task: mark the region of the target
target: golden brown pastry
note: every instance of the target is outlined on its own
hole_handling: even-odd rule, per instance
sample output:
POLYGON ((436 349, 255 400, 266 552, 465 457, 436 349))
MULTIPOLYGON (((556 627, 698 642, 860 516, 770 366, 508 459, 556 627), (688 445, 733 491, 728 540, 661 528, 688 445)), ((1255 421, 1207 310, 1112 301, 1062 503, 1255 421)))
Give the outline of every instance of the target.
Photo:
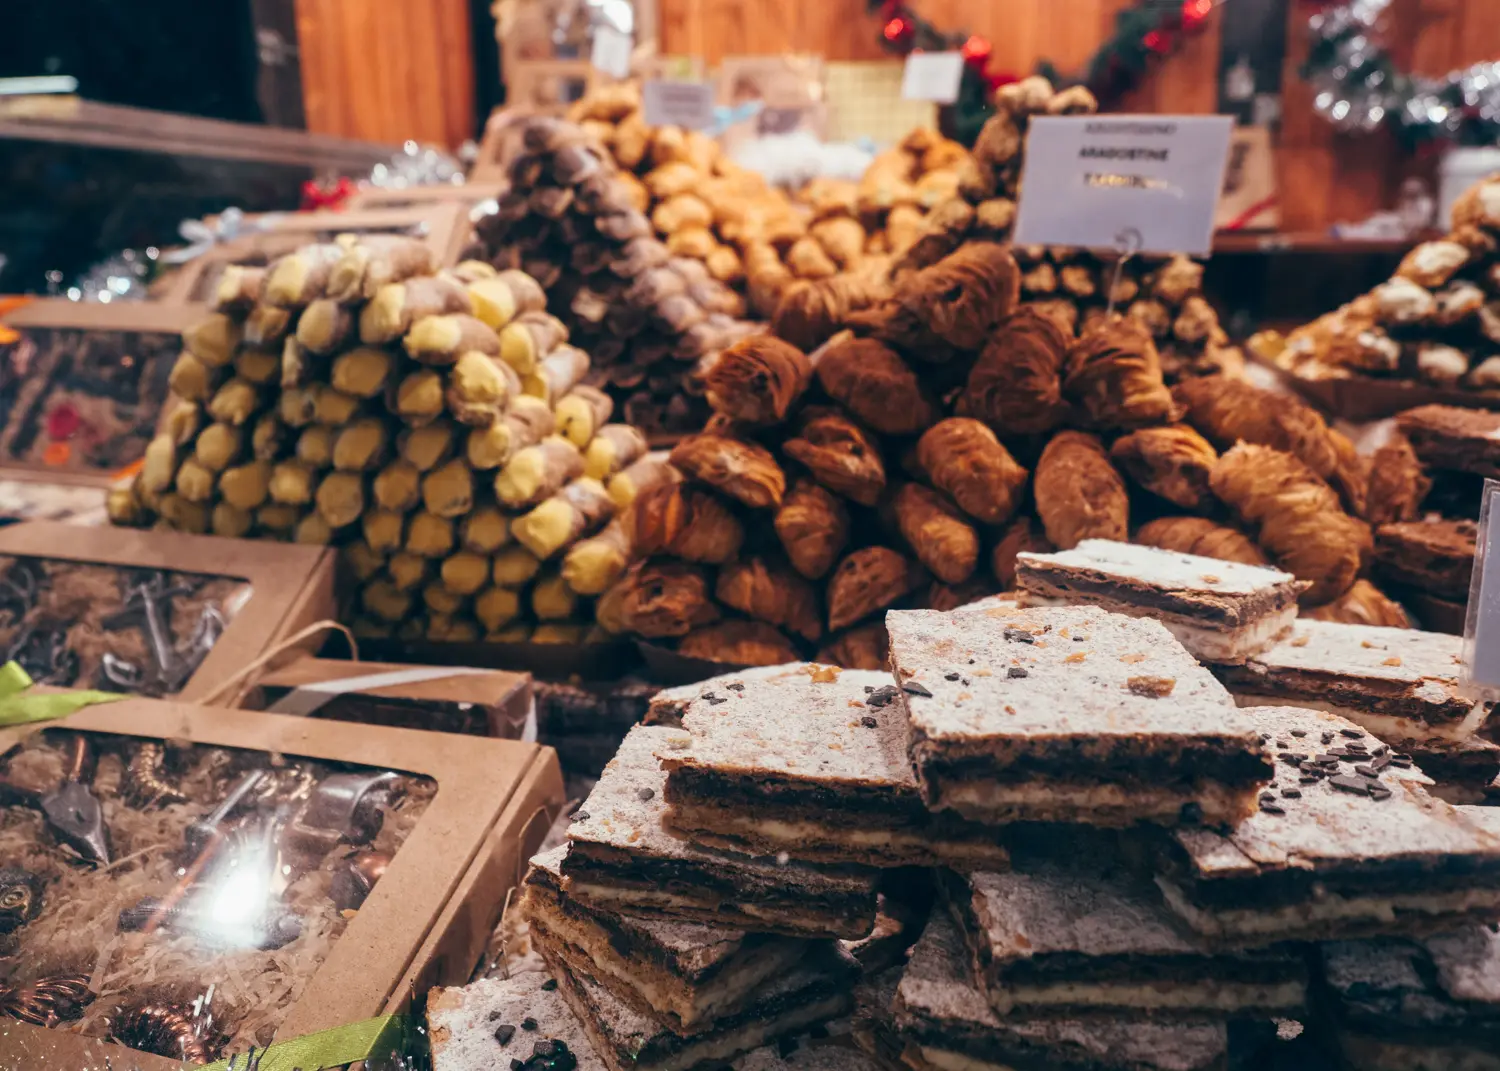
POLYGON ((1010 591, 1016 587, 1016 560, 1019 553, 1052 553, 1057 549, 1048 539, 1038 519, 1029 514, 1022 514, 1014 519, 1005 527, 991 552, 991 570, 1002 591, 1010 591))
POLYGON ((1222 376, 1186 378, 1173 388, 1173 397, 1185 409, 1184 418, 1222 452, 1240 441, 1263 445, 1295 456, 1338 491, 1347 507, 1356 514, 1363 512, 1367 474, 1365 464, 1345 435, 1329 427, 1322 416, 1295 397, 1261 389, 1246 381, 1222 376))
POLYGON ((756 444, 711 434, 701 434, 683 439, 671 452, 670 461, 689 478, 708 485, 753 508, 780 508, 787 480, 772 454, 756 444))
POLYGON ((1156 548, 1246 564, 1262 566, 1270 564, 1269 560, 1248 536, 1236 529, 1224 526, 1201 517, 1164 517, 1147 523, 1138 529, 1133 542, 1156 548))
POLYGON ((828 589, 828 626, 831 631, 841 630, 893 604, 918 587, 925 578, 921 568, 892 548, 876 546, 855 551, 841 561, 830 579, 828 589))
POLYGON ((812 378, 812 367, 806 355, 795 347, 769 335, 761 334, 743 339, 722 352, 705 375, 705 396, 716 411, 748 424, 778 423, 786 417, 793 404, 807 388, 812 378))
POLYGON ((1156 271, 1151 280, 1150 287, 1152 294, 1174 307, 1181 305, 1187 298, 1201 292, 1204 266, 1185 256, 1179 255, 1174 257, 1156 271))
POLYGON ((812 480, 801 477, 793 483, 776 515, 774 526, 781 544, 793 566, 800 574, 810 579, 820 578, 831 568, 848 543, 850 527, 849 515, 841 499, 812 480))
POLYGON ((1092 326, 1072 345, 1065 367, 1063 393, 1075 404, 1091 426, 1103 429, 1130 429, 1168 422, 1175 417, 1173 398, 1163 379, 1160 358, 1149 331, 1134 319, 1116 315, 1092 326))
POLYGON ((781 289, 772 310, 772 331, 776 336, 805 351, 812 351, 842 329, 851 314, 870 308, 890 295, 888 282, 880 274, 859 272, 816 281, 797 280, 781 289))
POLYGON ((800 660, 800 654, 790 640, 775 628, 760 621, 731 620, 718 623, 694 630, 680 641, 677 650, 682 656, 740 666, 779 665, 800 660))
POLYGON ((1291 454, 1243 441, 1222 456, 1211 474, 1212 490, 1246 523, 1258 529, 1257 542, 1281 568, 1312 584, 1301 598, 1305 605, 1316 606, 1340 596, 1354 584, 1363 559, 1373 544, 1369 526, 1343 512, 1338 495, 1314 471, 1291 454))
POLYGON ((1000 323, 970 372, 959 406, 963 414, 983 421, 1002 434, 1011 435, 1047 432, 1060 423, 1067 409, 1062 400, 1062 370, 1071 340, 1053 319, 1032 306, 1022 306, 1000 323))
POLYGON ((845 333, 831 340, 815 357, 815 371, 822 389, 865 425, 882 434, 903 435, 920 433, 939 419, 941 411, 912 369, 892 350, 882 342, 845 333))
POLYGON ((978 574, 963 584, 955 585, 933 582, 913 600, 916 607, 946 612, 963 607, 998 593, 993 579, 983 574, 978 574))
POLYGON ((917 461, 935 486, 949 495, 965 513, 987 524, 1003 524, 1013 514, 1020 503, 1029 474, 1014 459, 989 428, 977 420, 963 417, 954 417, 938 422, 923 435, 917 444, 917 461))
POLYGON ((1065 431, 1056 435, 1045 448, 1037 465, 1033 490, 1037 510, 1049 540, 1062 551, 1071 549, 1084 539, 1093 538, 1127 541, 1129 500, 1123 480, 1097 438, 1079 431, 1065 431))
POLYGON ((864 431, 836 410, 817 408, 808 410, 799 424, 796 436, 783 442, 783 450, 787 456, 807 467, 816 481, 860 504, 872 506, 878 501, 885 484, 885 468, 877 446, 864 431))
POLYGON ((975 209, 962 197, 954 196, 936 204, 925 218, 922 231, 900 259, 899 269, 903 271, 924 268, 936 263, 956 250, 970 232, 975 219, 975 209))
POLYGON ((620 622, 625 630, 650 639, 684 636, 693 629, 719 619, 719 610, 710 597, 708 580, 702 569, 684 562, 659 560, 634 564, 610 593, 620 622))
POLYGON ((893 499, 892 508, 899 531, 921 563, 946 584, 961 584, 972 575, 978 561, 979 537, 974 528, 944 496, 920 484, 910 483, 899 488, 893 499))
POLYGON ((1327 604, 1305 611, 1302 616, 1316 620, 1353 624, 1400 628, 1413 628, 1412 622, 1402 606, 1387 596, 1368 580, 1359 579, 1341 596, 1327 604))
POLYGON ((711 493, 678 483, 656 486, 636 497, 626 518, 634 548, 639 555, 668 554, 688 561, 721 564, 736 557, 745 534, 739 521, 729 509, 711 493))
POLYGON ((1010 314, 1020 297, 1020 271, 1007 247, 991 242, 968 242, 948 257, 899 281, 891 301, 858 317, 858 321, 873 327, 878 335, 919 360, 940 362, 953 358, 952 350, 975 351, 986 345, 995 325, 1010 314))
POLYGON ((1189 426, 1179 425, 1142 429, 1117 439, 1109 453, 1114 463, 1143 488, 1183 508, 1197 512, 1204 512, 1212 508, 1216 500, 1209 486, 1209 475, 1219 456, 1210 443, 1189 426))
POLYGON ((761 557, 752 557, 725 565, 719 573, 714 594, 718 601, 753 618, 800 635, 810 641, 819 640, 823 630, 817 589, 783 562, 761 557))
POLYGON ((1365 504, 1364 518, 1373 526, 1417 519, 1423 501, 1432 487, 1406 436, 1397 434, 1373 455, 1365 504))
POLYGON ((849 630, 833 638, 817 652, 817 661, 847 668, 872 671, 882 671, 888 669, 888 636, 883 622, 875 621, 849 630))

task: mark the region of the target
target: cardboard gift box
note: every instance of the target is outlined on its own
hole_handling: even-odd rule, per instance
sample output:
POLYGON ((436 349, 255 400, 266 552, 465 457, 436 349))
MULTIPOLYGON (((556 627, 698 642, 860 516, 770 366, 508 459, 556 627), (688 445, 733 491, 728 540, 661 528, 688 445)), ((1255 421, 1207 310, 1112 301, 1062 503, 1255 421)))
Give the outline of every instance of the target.
POLYGON ((0 527, 0 639, 0 661, 18 660, 38 683, 179 696, 185 700, 204 700, 222 690, 237 674, 308 626, 335 616, 335 554, 330 548, 236 540, 159 531, 82 527, 53 522, 32 522, 0 527))
MULTIPOLYGON (((76 896, 99 895, 109 906, 88 915, 79 944, 98 956, 88 976, 92 991, 50 1028, 5 1019, 0 1027, 0 1070, 72 1071, 89 1066, 156 1070, 184 1065, 93 1036, 122 1028, 142 1006, 174 1007, 192 1023, 205 1021, 190 1005, 200 997, 217 1016, 203 1033, 217 1039, 220 1057, 243 1051, 251 1022, 259 1046, 402 1011, 433 985, 464 984, 476 966, 513 885, 564 802, 555 753, 533 744, 334 722, 131 697, 81 710, 43 729, 0 731, 0 762, 13 782, 50 753, 86 740, 96 758, 80 783, 99 800, 110 835, 125 848, 105 870, 73 867, 42 896, 40 909, 8 938, 14 950, 1 981, 22 987, 40 980, 27 974, 26 931, 45 932, 65 879, 76 896), (251 917, 262 921, 300 910, 300 926, 258 922, 251 938, 227 939, 220 897, 252 887, 262 858, 297 864, 280 895, 256 899, 251 917), (189 799, 153 809, 125 791, 144 745, 181 761, 177 785, 189 799), (360 778, 369 774, 386 794, 371 835, 363 796, 331 827, 329 804, 350 794, 325 783, 329 777, 360 778), (228 837, 190 840, 194 827, 256 771, 258 794, 227 818, 228 837), (196 853, 183 895, 171 903, 177 914, 159 914, 171 893, 153 889, 151 899, 131 900, 151 882, 171 883, 177 861, 196 853), (347 900, 348 878, 378 848, 384 868, 347 900), (270 855, 243 854, 267 828, 275 832, 270 855), (156 826, 124 826, 142 813, 153 816, 156 826), (285 996, 273 1005, 254 1001, 267 990, 285 996), (161 922, 155 932, 135 917, 144 911, 161 922), (233 882, 223 880, 229 860, 240 867, 233 882), (390 800, 412 802, 403 818, 390 800)), ((38 811, 19 804, 0 831, 40 830, 32 859, 56 862, 63 850, 38 811)), ((35 954, 32 973, 51 971, 61 953, 51 940, 35 954)), ((157 778, 170 784, 174 775, 162 764, 157 778)))
POLYGON ((375 662, 358 662, 305 657, 263 674, 240 705, 270 712, 348 722, 528 741, 537 740, 537 724, 529 674, 468 667, 420 666, 375 662))

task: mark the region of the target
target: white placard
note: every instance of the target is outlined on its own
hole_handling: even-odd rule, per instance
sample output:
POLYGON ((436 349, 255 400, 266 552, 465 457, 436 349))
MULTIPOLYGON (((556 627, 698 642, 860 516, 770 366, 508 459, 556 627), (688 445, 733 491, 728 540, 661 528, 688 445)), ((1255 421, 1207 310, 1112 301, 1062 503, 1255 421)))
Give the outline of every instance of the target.
POLYGON ((902 88, 902 98, 910 100, 928 101, 940 104, 953 104, 957 99, 964 68, 964 57, 960 51, 914 52, 909 55, 905 64, 902 88))
POLYGON ((1032 119, 1028 134, 1019 213, 1014 236, 1015 243, 1095 248, 1133 248, 1134 252, 1210 254, 1215 211, 1223 184, 1233 119, 1225 116, 1097 115, 1032 119))
POLYGON ((603 25, 595 27, 591 53, 591 63, 593 67, 618 79, 624 79, 630 77, 633 48, 633 39, 631 35, 622 33, 611 26, 603 25))
POLYGON ((1500 700, 1500 522, 1495 509, 1500 496, 1500 482, 1488 478, 1483 489, 1473 570, 1466 614, 1460 683, 1464 693, 1477 699, 1500 700), (1492 564, 1496 567, 1492 573, 1487 566, 1492 564))
POLYGON ((712 85, 703 82, 652 80, 643 85, 643 106, 646 125, 654 127, 674 125, 693 130, 703 130, 713 126, 715 120, 714 107, 714 90, 712 85))

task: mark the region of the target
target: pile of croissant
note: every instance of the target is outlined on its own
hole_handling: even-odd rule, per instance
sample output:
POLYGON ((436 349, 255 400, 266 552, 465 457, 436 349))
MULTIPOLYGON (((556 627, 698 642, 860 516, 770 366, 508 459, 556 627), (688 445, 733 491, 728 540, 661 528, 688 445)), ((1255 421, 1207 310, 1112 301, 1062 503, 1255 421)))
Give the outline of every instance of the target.
MULTIPOLYGON (((767 664, 808 657, 870 669, 884 664, 883 612, 897 606, 948 608, 1012 586, 1017 552, 1071 547, 1087 537, 1126 540, 1245 563, 1273 563, 1309 582, 1303 603, 1312 616, 1405 626, 1402 609, 1361 577, 1373 544, 1367 516, 1385 519, 1421 499, 1422 473, 1404 443, 1394 443, 1378 461, 1384 478, 1371 483, 1368 462, 1312 408, 1229 376, 1188 377, 1169 387, 1152 327, 1128 312, 1089 317, 1077 338, 1055 315, 1022 301, 1024 269, 1008 246, 970 240, 943 257, 896 279, 886 297, 847 317, 849 327, 810 352, 770 333, 747 337, 703 364, 697 376, 713 415, 702 432, 677 444, 670 458, 684 479, 644 492, 622 519, 638 559, 603 601, 614 629, 675 646, 684 655, 738 664, 767 664)), ((1192 265, 1175 259, 1138 275, 1143 293, 1176 289, 1192 265)))

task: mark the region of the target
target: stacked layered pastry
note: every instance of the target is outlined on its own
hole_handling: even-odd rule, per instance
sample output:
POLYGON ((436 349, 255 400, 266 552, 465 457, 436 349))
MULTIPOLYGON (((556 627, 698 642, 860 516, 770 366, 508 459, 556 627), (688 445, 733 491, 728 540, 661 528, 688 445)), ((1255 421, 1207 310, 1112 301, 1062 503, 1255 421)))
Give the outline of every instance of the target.
MULTIPOLYGON (((1434 956, 1473 955, 1483 978, 1500 964, 1491 924, 1500 916, 1500 810, 1452 805, 1428 793, 1421 768, 1343 716, 1295 707, 1244 707, 1157 621, 1089 606, 1028 607, 997 600, 964 610, 892 612, 890 672, 876 674, 801 663, 712 679, 662 699, 654 726, 635 727, 570 826, 568 845, 534 859, 521 906, 562 1000, 606 1067, 686 1067, 735 1055, 836 1018, 825 1030, 916 1068, 985 1066, 1135 1071, 1226 1067, 1233 1047, 1263 1039, 1236 1026, 1298 1018, 1312 1039, 1356 1051, 1369 1022, 1308 1006, 1310 943, 1329 956, 1386 954, 1392 943, 1424 940, 1434 956), (879 904, 931 881, 938 893, 930 918, 894 926, 910 955, 860 958, 891 925, 879 904)), ((1481 1050, 1493 1038, 1494 992, 1467 1021, 1452 998, 1446 1048, 1481 1050)), ((1436 1039, 1401 1032, 1434 1013, 1416 1006, 1375 1032, 1425 1045, 1436 1039)), ((1263 596, 1241 576, 1241 605, 1275 616, 1277 579, 1263 596)), ((1356 1006, 1370 991, 1327 977, 1356 1006)), ((437 1004, 465 1004, 472 998, 445 993, 437 1004)))
POLYGON ((599 366, 592 380, 623 405, 624 418, 653 434, 692 429, 703 417, 702 405, 681 390, 684 372, 752 329, 737 318, 744 312, 744 299, 716 278, 717 262, 687 255, 658 238, 658 230, 672 234, 700 215, 704 202, 673 178, 679 163, 690 170, 706 139, 684 136, 652 142, 653 162, 667 171, 659 177, 662 188, 686 195, 682 202, 660 204, 650 217, 641 182, 621 171, 611 154, 582 127, 562 120, 540 117, 524 121, 519 131, 523 150, 509 165, 509 189, 499 197, 496 211, 478 221, 479 256, 499 269, 524 269, 548 288, 549 307, 599 366))
POLYGON ((129 489, 111 496, 111 516, 118 523, 339 545, 360 585, 358 630, 367 635, 435 639, 578 639, 594 617, 589 597, 603 591, 624 568, 628 553, 608 521, 642 488, 675 476, 661 459, 650 459, 642 432, 612 420, 610 396, 583 383, 591 362, 546 309, 545 291, 531 276, 471 262, 440 272, 427 245, 413 238, 376 236, 309 246, 262 268, 230 268, 219 286, 216 311, 187 330, 170 381, 179 401, 129 489))

